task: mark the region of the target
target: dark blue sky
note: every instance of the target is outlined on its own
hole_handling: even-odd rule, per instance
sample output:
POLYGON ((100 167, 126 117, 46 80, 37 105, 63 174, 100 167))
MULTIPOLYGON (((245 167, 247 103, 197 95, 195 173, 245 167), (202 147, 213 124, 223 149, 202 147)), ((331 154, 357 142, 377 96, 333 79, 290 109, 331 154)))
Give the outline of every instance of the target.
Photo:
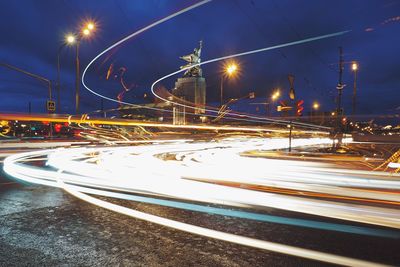
MULTIPOLYGON (((322 110, 334 109, 337 79, 338 46, 343 46, 345 62, 356 60, 360 64, 358 90, 358 112, 363 114, 380 113, 395 113, 400 104, 400 1, 384 0, 293 1, 289 0, 215 0, 137 36, 101 58, 89 72, 88 83, 94 90, 114 98, 123 90, 120 84, 112 78, 106 80, 107 70, 112 63, 117 74, 120 67, 127 68, 124 76, 126 83, 135 85, 124 97, 125 101, 140 102, 142 93, 149 90, 151 83, 158 78, 176 70, 184 63, 177 57, 190 53, 201 38, 204 43, 202 60, 297 40, 304 38, 346 30, 352 31, 339 37, 238 58, 241 74, 237 79, 225 83, 226 97, 238 97, 255 90, 257 97, 265 98, 277 87, 282 88, 286 99, 289 85, 287 78, 288 73, 295 75, 295 87, 297 98, 306 100, 305 107, 310 107, 314 100, 321 102, 322 110)), ((0 47, 0 60, 51 79, 55 86, 57 49, 62 44, 64 33, 78 30, 81 23, 89 17, 98 22, 98 30, 93 38, 81 43, 81 64, 82 70, 91 59, 107 47, 129 34, 159 19, 196 2, 191 0, 120 0, 108 1, 88 0, 84 1, 50 0, 0 1, 1 38, 0 47)), ((47 90, 44 84, 15 72, 2 68, 0 72, 0 112, 26 112, 30 100, 33 112, 45 112, 44 103, 47 97, 47 90)), ((62 79, 61 101, 63 112, 74 113, 74 52, 72 48, 64 48, 61 61, 62 79)), ((202 68, 207 81, 208 101, 218 101, 221 63, 213 63, 202 68)), ((353 77, 350 66, 346 64, 343 77, 346 84, 343 101, 345 110, 350 113, 353 77)), ((82 112, 100 108, 100 99, 88 92, 81 85, 82 97, 82 112)), ((176 76, 162 83, 166 88, 171 89, 176 76)), ((117 107, 116 103, 107 103, 105 107, 117 107)))

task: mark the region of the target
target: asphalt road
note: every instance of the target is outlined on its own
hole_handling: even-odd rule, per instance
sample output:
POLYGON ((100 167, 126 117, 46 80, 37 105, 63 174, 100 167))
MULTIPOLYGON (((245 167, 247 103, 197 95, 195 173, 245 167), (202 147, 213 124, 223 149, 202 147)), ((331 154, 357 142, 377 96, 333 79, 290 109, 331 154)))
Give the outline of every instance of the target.
MULTIPOLYGON (((59 189, 21 184, 4 184, 14 181, 2 176, 0 190, 0 266, 50 266, 54 265, 75 266, 103 266, 107 265, 120 266, 326 266, 327 264, 260 250, 197 236, 124 216, 86 203, 64 193, 59 189)), ((400 239, 382 238, 297 227, 199 213, 152 205, 113 200, 113 201, 150 213, 215 229, 276 242, 342 255, 395 265, 400 265, 400 256, 398 252, 400 245, 400 239)), ((267 214, 322 220, 315 216, 305 216, 271 209, 267 214)), ((344 223, 336 220, 323 220, 326 221, 344 223)))
MULTIPOLYGON (((327 266, 328 264, 247 247, 191 234, 136 219, 97 207, 75 198, 59 189, 17 182, 1 172, 0 180, 0 266, 327 266)), ((216 215, 115 199, 106 200, 144 212, 217 230, 255 238, 328 253, 393 265, 400 265, 400 255, 398 251, 400 244, 400 231, 387 228, 268 208, 256 211, 266 215, 333 223, 339 225, 359 226, 377 230, 393 231, 394 236, 380 237, 309 228, 216 215)))

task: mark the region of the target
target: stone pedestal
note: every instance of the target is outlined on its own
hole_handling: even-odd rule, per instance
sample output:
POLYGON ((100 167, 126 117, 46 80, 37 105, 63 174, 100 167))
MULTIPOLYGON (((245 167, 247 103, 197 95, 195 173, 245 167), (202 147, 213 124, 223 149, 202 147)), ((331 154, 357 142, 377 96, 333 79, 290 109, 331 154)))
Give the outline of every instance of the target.
POLYGON ((196 120, 196 115, 200 115, 205 113, 206 96, 206 85, 205 78, 201 77, 186 77, 182 78, 178 78, 175 84, 175 88, 172 93, 175 96, 180 99, 179 103, 188 106, 192 106, 193 108, 184 107, 177 105, 174 108, 174 124, 186 124, 187 121, 192 121, 196 120))

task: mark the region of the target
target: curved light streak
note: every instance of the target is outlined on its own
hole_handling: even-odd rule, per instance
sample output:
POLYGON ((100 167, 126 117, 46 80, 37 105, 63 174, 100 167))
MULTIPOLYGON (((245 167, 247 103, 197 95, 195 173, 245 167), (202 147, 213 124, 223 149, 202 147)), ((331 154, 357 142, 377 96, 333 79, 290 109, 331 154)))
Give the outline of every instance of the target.
MULTIPOLYGON (((84 87, 90 92, 104 99, 118 103, 148 109, 162 111, 166 111, 163 109, 146 107, 114 99, 100 94, 90 89, 85 82, 85 76, 88 69, 97 59, 110 50, 137 35, 177 16, 207 3, 212 0, 205 0, 170 15, 143 28, 124 38, 112 45, 94 57, 86 67, 83 72, 81 80, 84 87)), ((278 45, 254 50, 208 60, 198 64, 171 73, 159 79, 152 84, 151 89, 152 93, 158 98, 166 102, 167 100, 161 97, 154 92, 154 87, 158 82, 181 72, 185 71, 189 68, 227 59, 236 57, 243 56, 266 51, 281 48, 314 41, 329 38, 347 33, 348 31, 343 31, 319 36, 296 41, 278 45)), ((230 113, 234 117, 230 119, 243 120, 242 118, 235 118, 239 116, 242 117, 244 116, 249 119, 265 121, 283 124, 289 123, 289 121, 279 120, 268 118, 230 113)), ((292 124, 305 127, 314 128, 325 129, 329 130, 331 128, 317 125, 295 122, 291 122, 292 124)), ((180 103, 172 102, 173 104, 188 107, 192 107, 180 103)), ((206 109, 208 112, 217 113, 218 111, 206 109)))
MULTIPOLYGON (((324 191, 327 183, 332 186, 325 192, 332 193, 333 189, 339 196, 341 191, 350 196, 356 191, 350 187, 370 187, 386 189, 400 188, 400 175, 392 175, 390 179, 381 174, 357 172, 352 173, 342 169, 338 171, 337 166, 323 163, 272 160, 239 156, 248 149, 255 150, 276 149, 286 147, 287 139, 271 139, 251 138, 245 139, 231 138, 215 142, 204 143, 200 142, 188 143, 151 144, 132 147, 88 148, 58 150, 46 152, 35 152, 11 156, 5 160, 5 169, 9 174, 21 179, 30 178, 40 182, 43 178, 47 182, 55 180, 56 174, 21 165, 17 162, 33 156, 48 155, 47 164, 54 168, 64 170, 63 180, 69 183, 94 187, 163 196, 179 199, 244 207, 269 207, 334 218, 391 227, 400 229, 400 215, 398 210, 353 204, 344 204, 337 202, 281 195, 229 187, 195 181, 200 179, 218 180, 229 183, 238 181, 262 185, 274 184, 278 187, 298 189, 300 185, 308 191, 324 191), (164 160, 165 155, 175 155, 175 160, 164 160), (236 162, 233 165, 226 162, 236 162)), ((330 139, 295 139, 293 145, 330 143, 330 139)), ((383 198, 384 194, 370 194, 366 193, 366 197, 375 198, 383 198)), ((391 201, 396 200, 395 196, 389 195, 391 201)))
MULTIPOLYGON (((235 172, 242 168, 251 169, 250 161, 269 169, 272 179, 278 174, 278 170, 273 171, 275 167, 301 175, 313 171, 330 171, 330 164, 287 161, 283 162, 274 160, 272 164, 265 165, 266 159, 247 158, 240 156, 243 151, 250 149, 268 149, 286 147, 286 139, 228 138, 214 142, 197 142, 187 143, 184 139, 176 142, 156 141, 151 144, 128 147, 80 148, 37 151, 18 154, 5 158, 4 170, 18 179, 30 182, 60 187, 77 197, 96 205, 140 219, 196 234, 244 245, 296 256, 338 264, 369 266, 377 266, 373 263, 344 257, 226 233, 167 219, 137 211, 88 196, 83 192, 117 197, 113 191, 134 192, 144 194, 243 207, 272 207, 323 216, 387 226, 400 229, 399 211, 395 210, 358 205, 343 204, 326 201, 297 198, 197 182, 184 179, 191 168, 200 177, 206 175, 205 169, 209 169, 212 163, 218 164, 221 159, 238 165, 235 172), (58 171, 33 167, 21 163, 34 158, 47 156, 47 164, 58 171), (161 157, 167 154, 175 154, 175 161, 165 160, 161 157), (203 171, 197 165, 203 165, 203 171)), ((384 174, 378 172, 373 174, 373 179, 364 180, 361 173, 354 172, 352 176, 358 177, 360 183, 369 184, 385 183, 384 174)), ((297 145, 330 143, 329 139, 297 140, 297 145)), ((391 184, 385 185, 391 188, 395 184, 400 187, 400 175, 390 177, 391 184)), ((257 215, 249 213, 239 213, 234 215, 247 219, 257 215)), ((314 184, 326 178, 321 174, 309 184, 314 184)), ((223 215, 228 210, 218 209, 214 213, 223 215)), ((346 182, 348 186, 352 186, 352 178, 346 182)), ((212 167, 210 176, 218 170, 212 167)), ((365 228, 353 230, 364 232, 365 228)), ((250 181, 254 173, 250 171, 250 181)), ((198 205, 189 208, 199 209, 198 205)), ((174 205, 170 202, 162 204, 174 205)), ((341 174, 347 172, 343 169, 341 174)), ((377 231, 378 235, 384 233, 377 231)), ((222 166, 217 167, 221 170, 222 166)))
POLYGON ((95 198, 75 190, 67 185, 60 179, 58 179, 59 186, 72 195, 80 199, 103 208, 135 218, 194 234, 229 242, 247 246, 299 257, 326 262, 336 264, 351 266, 364 266, 368 267, 379 266, 386 266, 386 265, 347 257, 330 254, 297 247, 261 240, 237 235, 214 230, 189 224, 180 222, 165 218, 145 213, 95 198))
MULTIPOLYGON (((155 93, 154 86, 159 82, 165 79, 187 70, 194 67, 203 65, 232 58, 249 55, 266 51, 287 47, 319 40, 330 38, 344 34, 350 32, 349 30, 313 37, 291 42, 263 48, 253 50, 216 58, 205 61, 186 68, 181 69, 166 75, 160 78, 153 83, 151 87, 151 91, 155 96, 161 100, 165 101, 169 101, 169 100, 163 98, 155 93)), ((257 116, 253 116, 245 115, 246 117, 254 119, 262 119, 266 121, 278 122, 283 123, 288 123, 288 121, 272 119, 262 118, 257 116)), ((329 127, 326 127, 309 124, 295 122, 296 125, 306 126, 310 127, 330 129, 329 127)), ((170 101, 171 103, 185 107, 192 108, 194 107, 175 102, 170 101)), ((217 113, 218 111, 206 109, 206 111, 217 113)), ((239 114, 234 114, 228 114, 234 116, 239 116, 239 114)))
POLYGON ((145 108, 160 111, 165 111, 162 109, 147 107, 143 107, 143 106, 130 103, 124 101, 120 101, 100 94, 91 89, 86 85, 85 80, 86 72, 95 61, 100 57, 109 51, 128 40, 152 28, 169 20, 173 18, 203 5, 212 1, 213 0, 204 0, 181 10, 170 15, 151 24, 129 35, 117 42, 110 46, 104 50, 91 60, 84 70, 82 74, 81 80, 83 85, 89 92, 102 98, 110 101, 131 106, 145 108))

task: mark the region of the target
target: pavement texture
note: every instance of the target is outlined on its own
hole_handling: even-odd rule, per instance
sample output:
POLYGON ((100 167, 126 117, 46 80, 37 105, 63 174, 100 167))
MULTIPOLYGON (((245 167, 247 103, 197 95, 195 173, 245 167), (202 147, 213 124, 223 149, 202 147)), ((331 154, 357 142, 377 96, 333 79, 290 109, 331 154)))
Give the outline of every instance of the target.
MULTIPOLYGON (((327 266, 327 264, 270 252, 198 236, 132 218, 88 204, 65 193, 60 189, 16 183, 9 179, 0 177, 0 266, 327 266)), ((375 238, 329 231, 320 231, 312 229, 260 222, 188 211, 154 205, 111 199, 107 199, 115 203, 156 215, 214 229, 246 236, 342 255, 396 265, 400 263, 398 251, 400 240, 384 238, 375 238)), ((265 214, 319 220, 322 218, 274 210, 264 210, 265 214)))

